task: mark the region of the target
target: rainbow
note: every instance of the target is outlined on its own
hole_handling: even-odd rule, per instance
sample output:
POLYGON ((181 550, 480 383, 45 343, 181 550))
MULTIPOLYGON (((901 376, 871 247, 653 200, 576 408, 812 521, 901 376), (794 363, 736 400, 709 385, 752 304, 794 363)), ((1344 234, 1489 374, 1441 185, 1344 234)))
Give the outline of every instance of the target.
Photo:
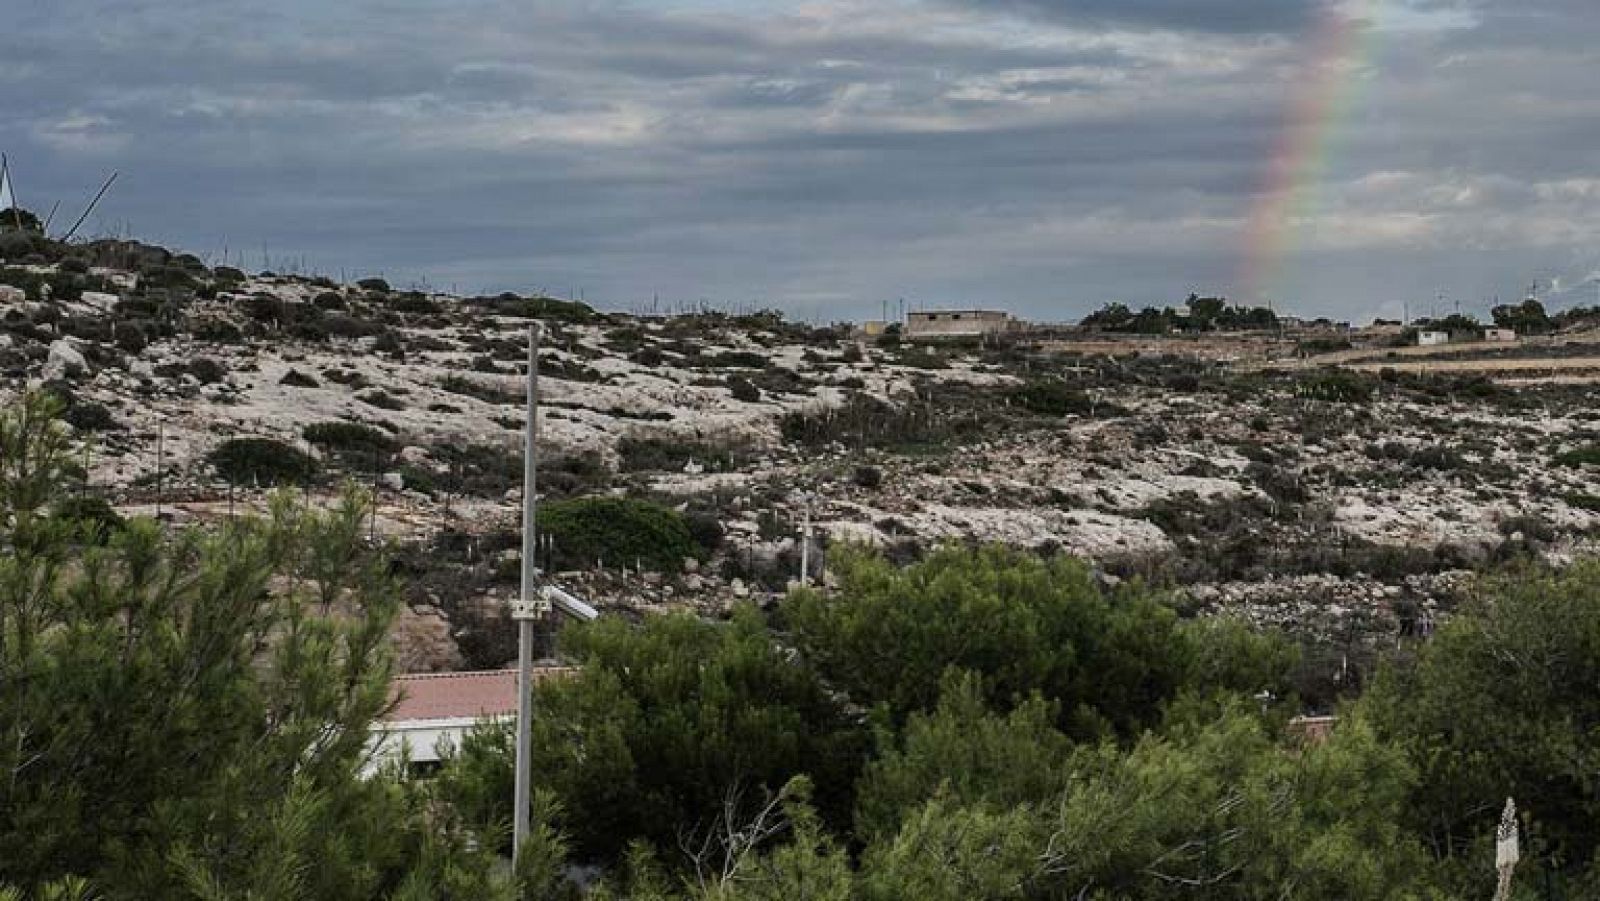
POLYGON ((1275 144, 1249 216, 1240 271, 1235 286, 1244 302, 1255 304, 1271 301, 1274 293, 1282 288, 1282 272, 1297 231, 1314 216, 1320 187, 1343 123, 1354 107, 1360 85, 1360 72, 1376 53, 1376 29, 1371 24, 1381 0, 1351 0, 1343 5, 1330 3, 1313 39, 1310 63, 1275 144))

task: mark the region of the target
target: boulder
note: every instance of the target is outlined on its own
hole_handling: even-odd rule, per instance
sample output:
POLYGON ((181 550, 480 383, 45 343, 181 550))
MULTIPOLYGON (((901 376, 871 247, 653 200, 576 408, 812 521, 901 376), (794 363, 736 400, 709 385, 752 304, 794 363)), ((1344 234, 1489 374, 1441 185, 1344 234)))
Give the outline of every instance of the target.
POLYGON ((80 299, 83 304, 93 307, 102 312, 110 312, 115 306, 119 299, 117 295, 101 292, 83 291, 80 299))
POLYGON ((87 361, 82 353, 67 340, 63 339, 54 342, 49 346, 48 355, 42 373, 45 379, 76 378, 88 373, 89 369, 87 361))
POLYGON ((11 304, 20 304, 25 302, 27 298, 26 292, 24 290, 11 285, 0 285, 0 303, 11 304))

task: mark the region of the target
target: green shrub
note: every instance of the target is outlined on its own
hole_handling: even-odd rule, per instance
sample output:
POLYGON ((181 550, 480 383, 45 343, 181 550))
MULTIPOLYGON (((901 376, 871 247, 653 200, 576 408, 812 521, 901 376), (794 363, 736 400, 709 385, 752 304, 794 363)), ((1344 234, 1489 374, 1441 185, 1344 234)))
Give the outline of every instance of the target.
POLYGON ((727 381, 727 385, 731 392, 733 399, 743 402, 758 402, 761 398, 761 391, 749 379, 738 376, 731 376, 727 381))
POLYGON ((391 290, 389 283, 383 278, 372 277, 359 280, 356 285, 365 291, 387 293, 391 290))
POLYGON ((438 387, 448 392, 475 398, 488 404, 517 405, 525 404, 525 394, 521 391, 488 382, 462 376, 451 374, 440 380, 438 387))
POLYGON ((396 312, 412 315, 436 315, 442 312, 440 305, 433 299, 419 292, 406 292, 390 299, 388 307, 396 312))
POLYGON ((1371 376, 1347 370, 1330 369, 1303 376, 1296 382, 1296 390, 1299 395, 1310 399, 1342 403, 1368 403, 1375 395, 1379 380, 1371 376))
POLYGON ((914 712, 935 710, 945 672, 954 666, 977 674, 987 703, 1004 713, 1035 691, 1059 705, 1059 727, 1077 737, 1135 733, 1159 720, 1163 705, 1185 688, 1230 687, 1248 691, 1280 687, 1282 658, 1271 645, 1251 649, 1247 657, 1216 668, 1210 648, 1221 635, 1179 621, 1175 611, 1146 589, 1103 590, 1083 562, 1063 556, 1047 560, 999 546, 975 549, 947 548, 908 568, 896 569, 880 557, 853 551, 831 554, 830 564, 841 586, 834 592, 797 591, 786 599, 780 612, 804 657, 831 683, 865 707, 883 703, 898 723, 914 712))
POLYGON ((1555 456, 1554 461, 1558 466, 1569 467, 1600 466, 1600 444, 1591 444, 1561 452, 1555 456))
POLYGON ((149 341, 147 333, 138 322, 122 321, 115 324, 114 337, 115 345, 124 352, 130 354, 137 354, 143 351, 148 345, 149 341))
MULTIPOLYGON (((305 323, 309 327, 313 327, 325 335, 349 339, 379 336, 387 331, 387 327, 380 323, 341 314, 329 314, 317 323, 305 323)), ((315 340, 313 337, 306 340, 315 340)))
POLYGON ((238 327, 227 320, 212 318, 205 318, 194 321, 190 328, 191 335, 197 340, 223 344, 241 344, 244 340, 244 336, 238 327))
POLYGON ((708 368, 743 368, 762 369, 768 365, 768 358, 763 354, 747 351, 729 351, 719 353, 702 355, 694 361, 697 366, 708 368))
POLYGON ((241 484, 272 485, 305 483, 316 477, 320 469, 316 459, 289 444, 273 439, 251 437, 230 439, 208 454, 207 461, 221 476, 231 482, 241 484))
POLYGON ((98 495, 81 493, 62 497, 57 501, 52 512, 57 519, 73 522, 90 529, 97 543, 102 542, 127 524, 106 499, 98 495))
POLYGON ((315 388, 321 385, 314 377, 291 368, 284 375, 280 380, 279 384, 291 387, 310 388, 315 388))
POLYGON ((535 319, 560 322, 587 323, 600 317, 590 306, 578 302, 545 297, 523 297, 510 293, 504 293, 495 297, 479 297, 471 299, 467 302, 482 309, 488 314, 516 318, 535 319))
POLYGON ((211 358, 199 357, 191 361, 188 366, 188 370, 201 384, 208 385, 219 383, 225 380, 227 376, 227 369, 223 364, 211 358))
POLYGON ((714 445, 700 441, 669 436, 648 435, 626 435, 618 441, 619 468, 625 472, 654 471, 682 471, 692 460, 710 471, 728 471, 735 466, 734 448, 726 445, 714 445))
POLYGON ((678 572, 686 558, 698 556, 699 549, 682 514, 669 507, 638 499, 610 497, 584 497, 544 504, 538 510, 538 529, 553 539, 557 568, 576 569, 601 563, 611 566, 643 564, 648 569, 664 572, 678 572))
POLYGON ((108 431, 119 430, 123 427, 114 417, 107 407, 99 403, 73 400, 62 415, 62 419, 79 431, 103 432, 108 431))
POLYGON ((305 426, 302 434, 306 441, 328 452, 357 456, 366 459, 376 456, 386 456, 396 451, 396 442, 387 433, 366 424, 346 421, 330 421, 305 426))
POLYGON ((376 390, 357 395, 357 400, 380 409, 396 411, 405 409, 405 403, 401 400, 382 390, 376 390))
MULTIPOLYGON (((533 768, 570 814, 573 839, 583 859, 608 859, 638 836, 668 848, 683 838, 685 825, 717 823, 731 804, 730 822, 746 822, 769 791, 776 791, 796 775, 809 773, 818 789, 815 799, 825 818, 840 828, 848 822, 851 789, 867 749, 867 736, 815 673, 793 663, 754 610, 740 610, 730 622, 714 623, 686 614, 650 617, 637 626, 615 617, 567 627, 561 635, 561 650, 583 666, 574 678, 539 682, 533 741, 533 768)), ((509 776, 509 741, 500 756, 499 771, 509 776)), ((492 795, 502 812, 508 806, 505 792, 492 795)), ((764 897, 823 898, 804 892, 764 897)))
POLYGON ((1013 391, 1010 396, 1013 402, 1034 415, 1056 417, 1071 415, 1088 415, 1094 408, 1094 402, 1085 392, 1058 380, 1036 379, 1027 382, 1013 391))

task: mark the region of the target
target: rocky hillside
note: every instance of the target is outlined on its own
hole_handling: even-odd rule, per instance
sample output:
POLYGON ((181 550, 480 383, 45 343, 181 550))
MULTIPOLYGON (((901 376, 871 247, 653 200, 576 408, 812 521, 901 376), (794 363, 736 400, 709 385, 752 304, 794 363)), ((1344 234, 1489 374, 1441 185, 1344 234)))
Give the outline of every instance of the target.
POLYGON ((261 504, 268 489, 285 483, 325 496, 349 478, 371 486, 379 499, 373 530, 395 541, 414 604, 395 638, 410 669, 501 665, 512 653, 503 602, 516 587, 523 384, 528 324, 542 322, 544 564, 604 607, 645 611, 686 604, 708 611, 772 596, 798 575, 800 525, 810 509, 816 579, 853 543, 909 560, 941 541, 995 541, 1092 558, 1108 580, 1139 578, 1171 586, 1189 611, 1284 625, 1305 637, 1307 696, 1330 696, 1359 672, 1370 648, 1427 628, 1472 588, 1474 574, 1536 556, 1558 562, 1588 551, 1600 511, 1600 433, 1587 386, 1505 386, 1481 379, 1341 371, 1238 371, 1198 356, 1089 354, 1021 345, 922 348, 784 321, 776 315, 636 318, 541 296, 456 297, 395 289, 376 278, 345 286, 326 279, 241 272, 132 242, 64 246, 10 235, 0 251, 0 392, 41 387, 59 396, 84 442, 86 489, 123 513, 202 521, 261 504))

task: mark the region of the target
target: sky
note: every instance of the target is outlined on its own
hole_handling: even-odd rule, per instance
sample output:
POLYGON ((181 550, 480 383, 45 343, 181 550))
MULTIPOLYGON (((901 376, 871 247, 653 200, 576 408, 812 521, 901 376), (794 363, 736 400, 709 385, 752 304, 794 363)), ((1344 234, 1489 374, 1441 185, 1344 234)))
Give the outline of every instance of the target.
POLYGON ((293 270, 461 292, 546 292, 617 310, 775 307, 810 321, 875 318, 886 308, 997 307, 1045 322, 1074 320, 1104 303, 1179 304, 1191 291, 1271 304, 1281 311, 1355 319, 1460 308, 1481 315, 1495 299, 1520 299, 1533 281, 1575 290, 1600 264, 1600 8, 1588 0, 411 0, 53 0, 12 10, 0 39, 0 149, 9 154, 18 202, 69 225, 111 170, 121 176, 84 232, 137 237, 249 269, 293 270))

